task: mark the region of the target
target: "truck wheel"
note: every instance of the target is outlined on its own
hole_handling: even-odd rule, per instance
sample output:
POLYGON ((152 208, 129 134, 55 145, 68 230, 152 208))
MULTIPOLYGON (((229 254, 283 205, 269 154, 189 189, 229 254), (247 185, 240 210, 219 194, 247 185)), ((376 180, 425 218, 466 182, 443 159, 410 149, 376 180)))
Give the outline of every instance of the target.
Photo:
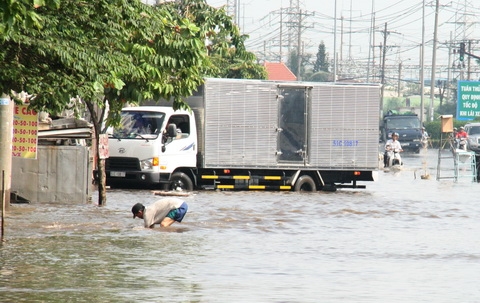
POLYGON ((174 190, 191 191, 193 190, 193 183, 189 176, 184 173, 180 172, 175 172, 171 177, 171 181, 169 187, 170 190, 174 190))
POLYGON ((316 185, 314 181, 310 176, 306 175, 302 175, 302 176, 298 178, 297 182, 296 182, 294 187, 294 191, 309 191, 311 192, 316 191, 316 185))

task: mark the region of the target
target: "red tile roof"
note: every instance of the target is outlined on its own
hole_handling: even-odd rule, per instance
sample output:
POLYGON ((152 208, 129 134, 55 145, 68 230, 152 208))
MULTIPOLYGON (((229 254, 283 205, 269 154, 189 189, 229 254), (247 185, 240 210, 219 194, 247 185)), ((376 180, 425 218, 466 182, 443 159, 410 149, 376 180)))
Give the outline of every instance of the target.
POLYGON ((280 62, 265 62, 264 65, 267 71, 268 76, 268 80, 278 80, 291 81, 295 81, 298 79, 297 78, 284 63, 280 62))

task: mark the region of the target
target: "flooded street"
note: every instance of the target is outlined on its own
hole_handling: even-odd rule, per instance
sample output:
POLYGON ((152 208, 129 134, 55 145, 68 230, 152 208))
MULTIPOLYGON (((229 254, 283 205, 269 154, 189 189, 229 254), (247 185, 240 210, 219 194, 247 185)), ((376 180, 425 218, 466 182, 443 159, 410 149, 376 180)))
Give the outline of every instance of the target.
MULTIPOLYGON (((455 182, 451 179, 436 180, 438 150, 418 154, 402 154, 405 169, 395 172, 378 171, 378 182, 365 182, 367 189, 342 189, 335 192, 301 193, 287 192, 196 192, 185 199, 190 206, 182 224, 176 223, 169 229, 144 229, 142 219, 132 219, 131 208, 134 203, 141 202, 147 205, 160 198, 148 190, 108 190, 107 206, 85 205, 40 205, 16 204, 11 206, 7 215, 6 242, 0 244, 0 302, 383 302, 480 302, 480 287, 477 280, 480 272, 480 185, 465 178, 455 182), (432 178, 425 180, 420 177, 427 173, 432 178)), ((442 160, 442 176, 452 175, 452 160, 442 160)))

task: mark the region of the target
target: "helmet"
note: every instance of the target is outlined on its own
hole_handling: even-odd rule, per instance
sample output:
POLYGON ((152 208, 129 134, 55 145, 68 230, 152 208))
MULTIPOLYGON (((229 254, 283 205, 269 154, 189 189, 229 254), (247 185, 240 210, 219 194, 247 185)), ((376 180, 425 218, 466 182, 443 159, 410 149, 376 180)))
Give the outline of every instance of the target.
POLYGON ((463 130, 465 129, 464 126, 461 126, 460 129, 463 130))
POLYGON ((392 132, 392 137, 395 136, 399 137, 398 136, 400 135, 396 132, 394 132, 393 134, 392 132))

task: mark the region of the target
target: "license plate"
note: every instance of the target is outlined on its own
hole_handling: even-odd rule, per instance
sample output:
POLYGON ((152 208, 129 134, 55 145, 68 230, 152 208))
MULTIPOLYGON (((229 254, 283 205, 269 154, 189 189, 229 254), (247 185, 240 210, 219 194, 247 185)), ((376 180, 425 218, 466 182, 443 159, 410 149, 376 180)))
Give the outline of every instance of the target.
POLYGON ((121 171, 111 171, 110 174, 111 177, 125 177, 126 175, 126 173, 121 171))
POLYGON ((408 143, 401 143, 401 146, 408 146, 410 144, 408 143))

